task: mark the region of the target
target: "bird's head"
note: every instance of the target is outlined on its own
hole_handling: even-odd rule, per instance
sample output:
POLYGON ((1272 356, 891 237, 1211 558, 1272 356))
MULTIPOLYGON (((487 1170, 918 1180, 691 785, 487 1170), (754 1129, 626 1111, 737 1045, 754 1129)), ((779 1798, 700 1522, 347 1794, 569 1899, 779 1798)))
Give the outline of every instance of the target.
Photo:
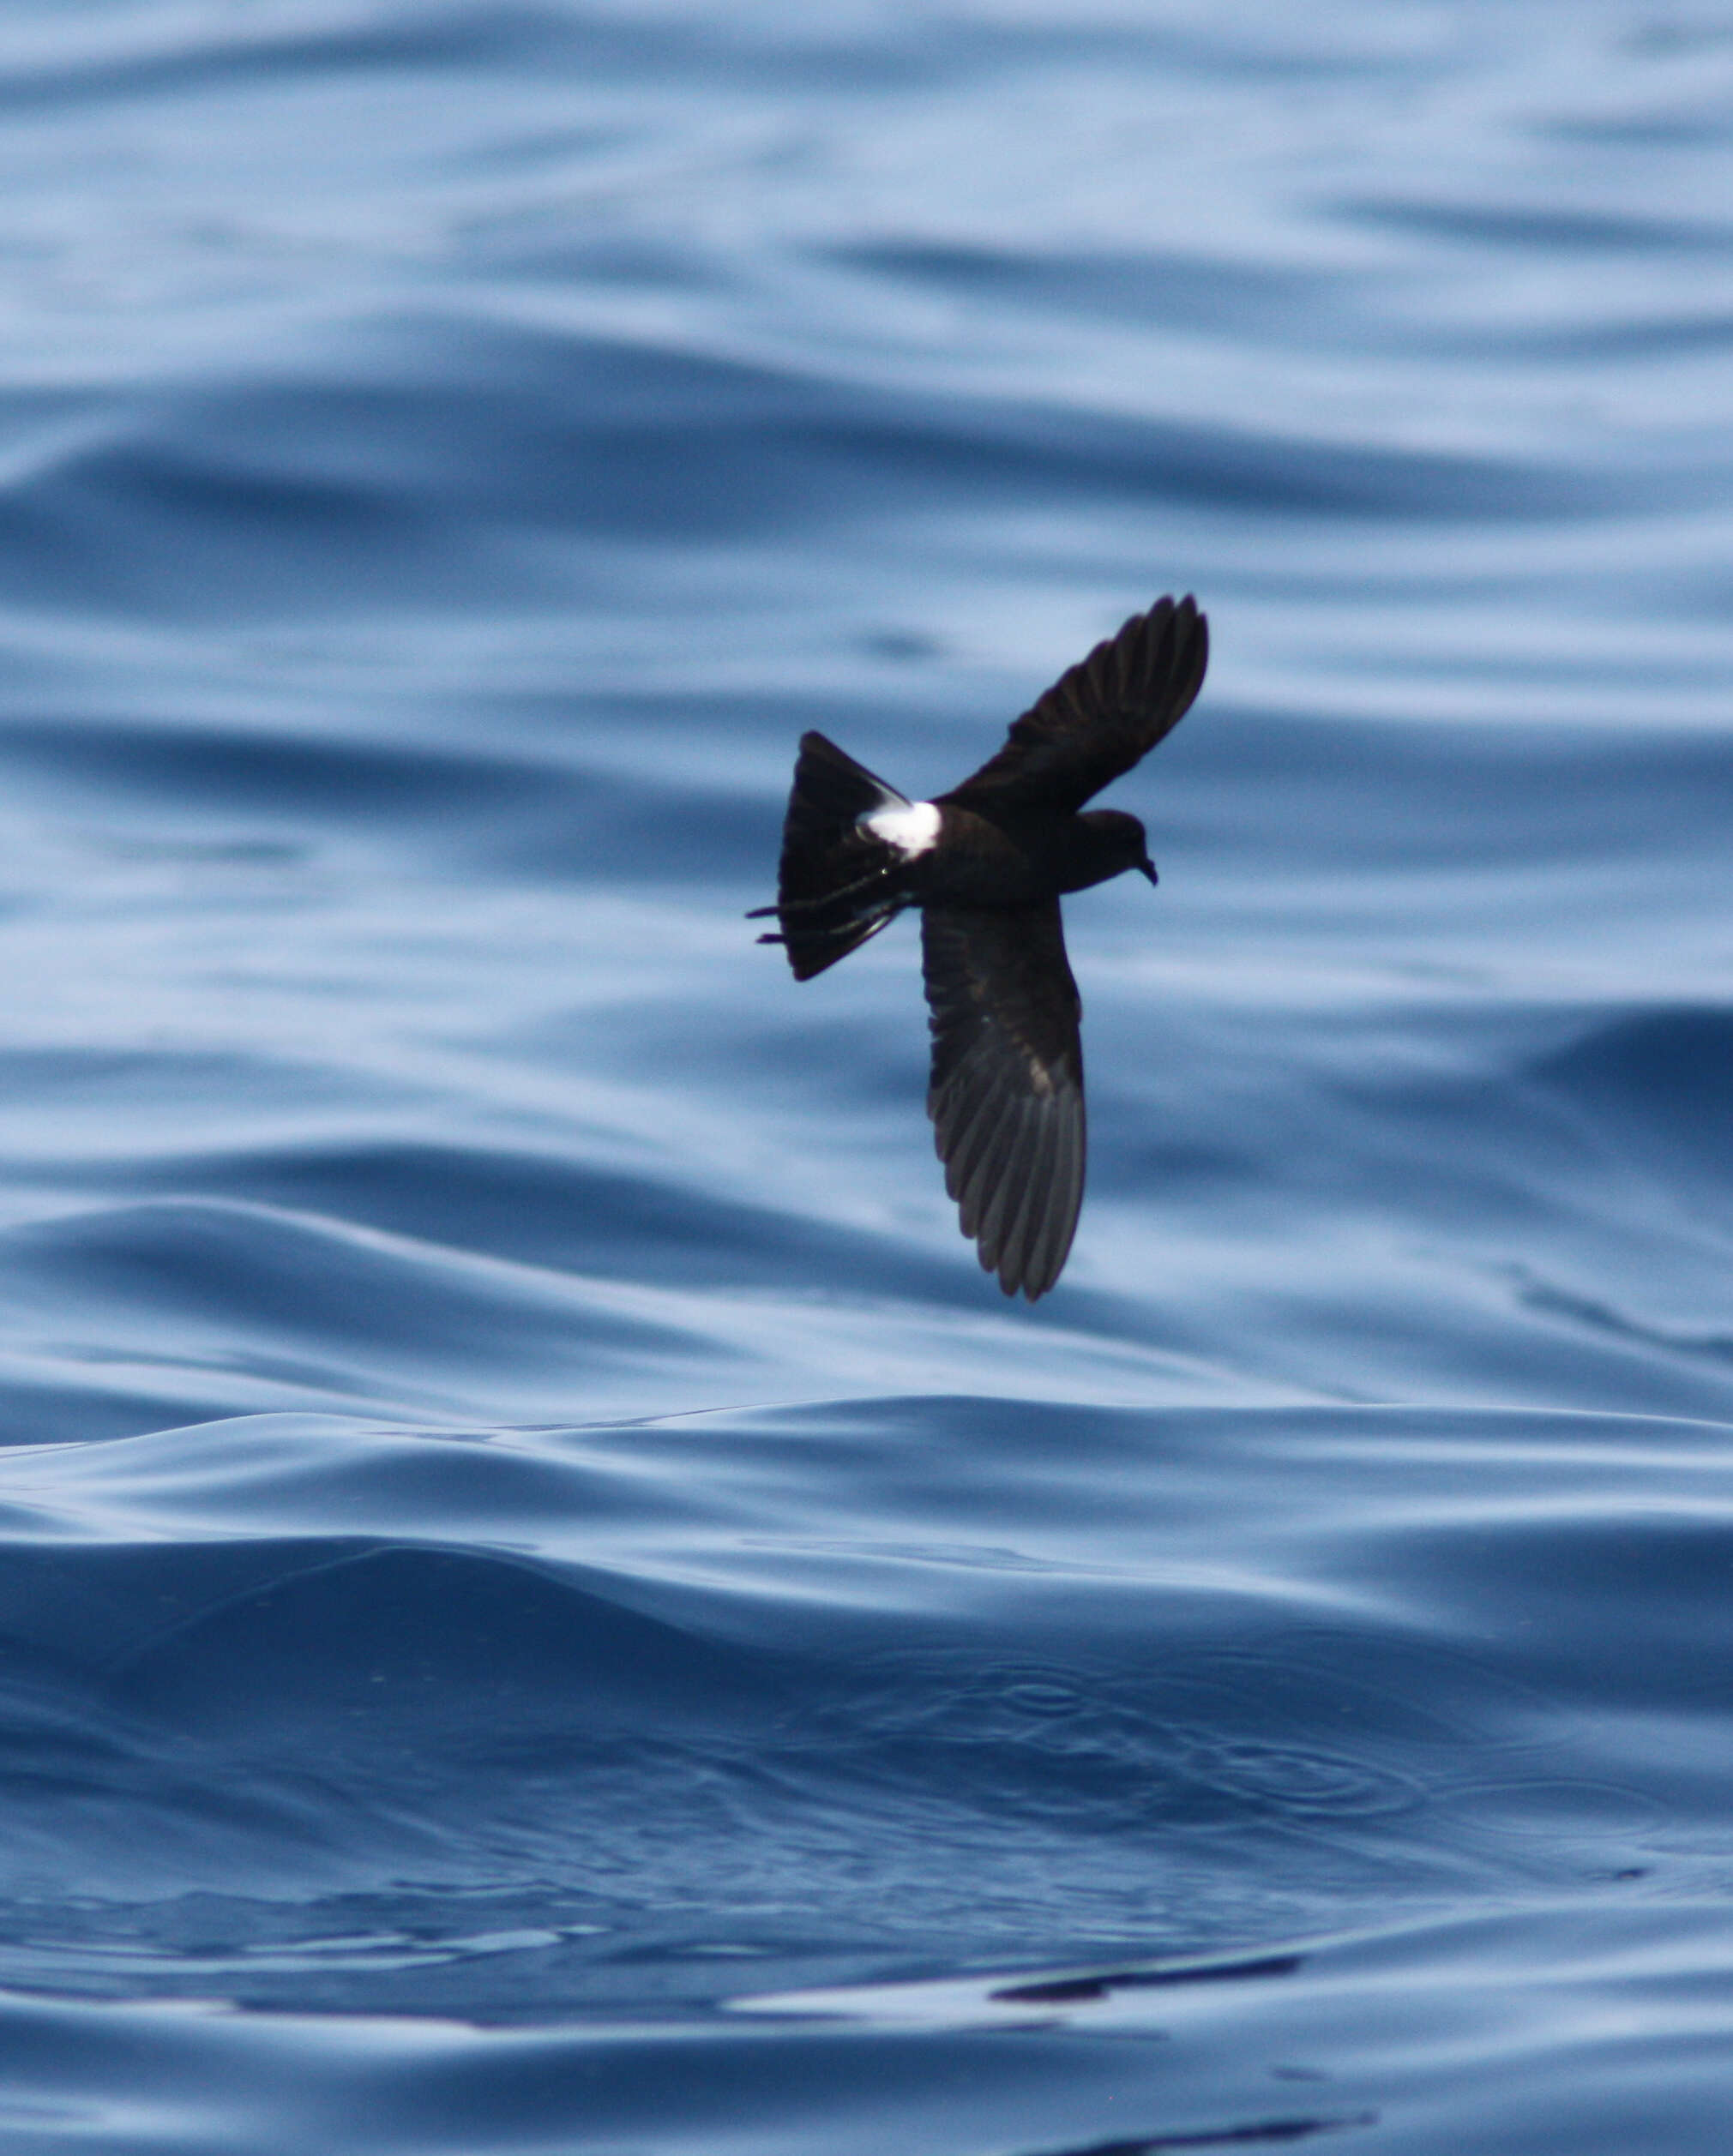
POLYGON ((1074 819, 1071 830, 1063 889, 1081 890, 1131 869, 1141 874, 1154 886, 1158 874, 1148 855, 1146 830, 1138 818, 1116 809, 1085 812, 1074 819))

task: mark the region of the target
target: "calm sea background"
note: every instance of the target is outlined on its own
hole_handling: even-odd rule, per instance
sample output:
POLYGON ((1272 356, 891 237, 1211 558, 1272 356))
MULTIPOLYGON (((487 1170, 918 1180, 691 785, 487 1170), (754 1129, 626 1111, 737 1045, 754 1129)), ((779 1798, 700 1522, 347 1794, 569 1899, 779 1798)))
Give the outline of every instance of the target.
POLYGON ((1733 25, 1702 0, 13 0, 0 42, 0 2149, 15 2151, 1046 2156, 1304 2143, 1379 2156, 1724 2151, 1733 2073, 1733 25), (768 897, 796 737, 816 724, 912 794, 954 783, 1058 670, 1164 590, 1196 592, 1215 632, 1202 700, 1113 799, 1145 816, 1160 869, 1068 902, 1092 1084, 1092 1183, 1068 1275, 1038 1308, 1007 1305, 957 1233, 924 1121, 925 1017, 908 923, 803 988, 741 916, 768 897))

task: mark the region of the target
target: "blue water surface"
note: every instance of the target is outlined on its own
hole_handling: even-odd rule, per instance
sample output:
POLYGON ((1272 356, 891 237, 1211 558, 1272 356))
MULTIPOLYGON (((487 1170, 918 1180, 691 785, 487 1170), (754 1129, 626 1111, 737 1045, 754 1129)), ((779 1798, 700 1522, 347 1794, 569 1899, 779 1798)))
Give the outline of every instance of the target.
POLYGON ((1031 2156, 1308 2144, 1405 2156, 1724 2150, 1733 2079, 1733 31, 1707 0, 1348 0, 1326 9, 1170 0, 17 0, 0 39, 0 2148, 21 2151, 1031 2156), (815 724, 912 795, 954 784, 1058 670, 1164 590, 1198 593, 1215 644, 1204 698, 1115 799, 1146 816, 1160 870, 1067 902, 1091 1077, 1092 1187, 1067 1276, 1037 1308, 1006 1303, 958 1234, 923 1117, 927 1031, 910 926, 802 988, 741 916, 768 897, 795 740, 815 724))

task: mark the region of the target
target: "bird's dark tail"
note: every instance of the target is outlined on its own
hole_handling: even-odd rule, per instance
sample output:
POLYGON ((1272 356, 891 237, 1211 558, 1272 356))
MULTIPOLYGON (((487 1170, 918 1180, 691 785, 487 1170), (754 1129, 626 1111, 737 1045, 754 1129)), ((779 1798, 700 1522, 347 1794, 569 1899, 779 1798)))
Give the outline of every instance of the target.
POLYGON ((884 809, 908 808, 909 802, 817 732, 803 736, 785 825, 776 906, 755 910, 748 918, 777 916, 779 932, 761 936, 760 941, 784 944, 796 979, 806 980, 826 970, 884 927, 907 900, 899 886, 904 856, 863 826, 861 820, 884 809))

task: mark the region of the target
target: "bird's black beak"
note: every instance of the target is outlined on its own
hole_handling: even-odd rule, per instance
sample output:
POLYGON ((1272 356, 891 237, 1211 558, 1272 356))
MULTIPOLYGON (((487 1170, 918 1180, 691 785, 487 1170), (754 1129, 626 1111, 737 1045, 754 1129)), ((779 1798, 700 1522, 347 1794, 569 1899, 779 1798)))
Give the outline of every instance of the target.
POLYGON ((1152 862, 1146 858, 1138 864, 1139 872, 1145 875, 1152 886, 1157 886, 1158 880, 1157 871, 1152 862))

